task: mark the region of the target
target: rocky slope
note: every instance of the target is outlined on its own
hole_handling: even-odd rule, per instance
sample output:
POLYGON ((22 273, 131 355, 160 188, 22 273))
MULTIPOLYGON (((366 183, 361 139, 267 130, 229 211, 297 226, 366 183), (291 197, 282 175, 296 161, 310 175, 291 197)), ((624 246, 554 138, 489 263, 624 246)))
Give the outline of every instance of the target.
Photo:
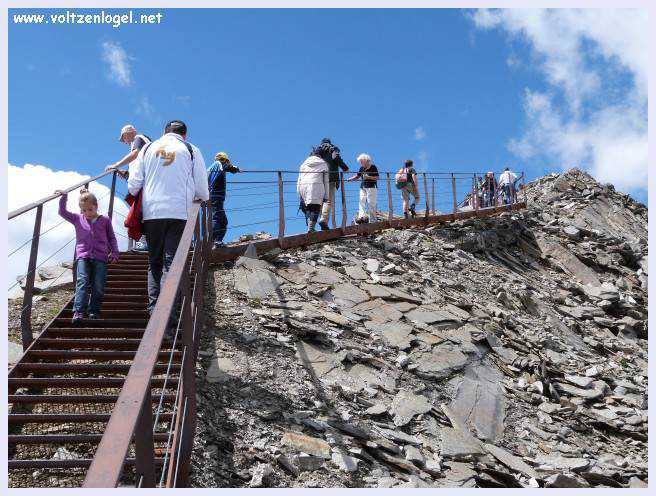
POLYGON ((351 239, 274 254, 264 260, 242 257, 235 265, 217 268, 211 275, 206 294, 208 317, 198 368, 199 422, 193 458, 194 486, 343 487, 643 487, 647 481, 647 209, 576 169, 563 174, 549 176, 527 185, 527 210, 421 229, 390 230, 368 238, 351 239))

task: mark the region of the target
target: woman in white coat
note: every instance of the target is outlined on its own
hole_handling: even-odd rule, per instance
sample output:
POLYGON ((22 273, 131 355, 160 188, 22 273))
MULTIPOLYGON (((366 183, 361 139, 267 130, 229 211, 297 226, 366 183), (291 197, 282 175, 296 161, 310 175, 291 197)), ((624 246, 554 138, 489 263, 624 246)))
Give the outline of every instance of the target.
POLYGON ((310 156, 301 164, 297 184, 297 191, 301 199, 301 207, 305 214, 308 227, 308 232, 313 232, 317 223, 323 202, 327 200, 329 189, 329 179, 328 177, 329 167, 326 161, 319 157, 315 156, 310 156))

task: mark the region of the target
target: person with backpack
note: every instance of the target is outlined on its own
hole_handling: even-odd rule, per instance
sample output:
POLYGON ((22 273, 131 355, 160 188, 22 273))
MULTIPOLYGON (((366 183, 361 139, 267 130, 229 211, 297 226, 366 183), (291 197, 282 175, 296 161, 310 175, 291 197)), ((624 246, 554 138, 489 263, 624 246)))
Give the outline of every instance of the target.
POLYGON ((514 172, 510 171, 509 167, 506 167, 503 172, 500 176, 498 184, 502 190, 504 194, 504 204, 509 204, 513 202, 514 196, 514 185, 517 180, 517 176, 514 172))
POLYGON ((128 189, 130 194, 136 197, 140 191, 142 195, 141 201, 144 229, 149 248, 148 285, 149 300, 147 310, 152 312, 182 236, 194 198, 205 201, 209 199, 207 174, 202 153, 196 146, 186 141, 187 127, 185 123, 179 120, 173 120, 166 124, 163 137, 143 147, 131 169, 128 181, 128 189))
POLYGON ((349 182, 361 179, 360 195, 359 202, 359 212, 355 223, 377 222, 377 209, 376 205, 377 195, 377 182, 379 178, 379 173, 377 168, 373 163, 371 157, 367 154, 363 154, 358 155, 357 160, 361 166, 357 174, 347 180, 349 182))
POLYGON ((329 228, 328 221, 335 207, 335 195, 340 183, 339 168, 348 173, 349 168, 341 157, 339 148, 334 145, 329 138, 324 138, 317 147, 314 147, 310 156, 318 157, 327 163, 330 172, 328 180, 328 189, 326 199, 323 203, 319 224, 322 230, 326 230, 329 228))
POLYGON ((232 164, 228 156, 225 152, 220 152, 215 155, 215 161, 208 170, 208 181, 212 211, 213 248, 217 248, 223 245, 223 240, 227 231, 228 221, 224 208, 224 204, 226 196, 226 172, 233 174, 240 172, 240 169, 232 164))
POLYGON ((311 155, 301 164, 297 181, 297 192, 300 197, 300 209, 305 215, 308 228, 308 232, 314 232, 318 221, 322 206, 328 197, 329 191, 329 166, 327 162, 319 156, 311 155))
MULTIPOLYGON (((131 164, 136 158, 141 149, 147 144, 151 142, 151 138, 144 134, 139 134, 136 129, 132 124, 127 124, 122 127, 120 132, 119 141, 126 144, 130 147, 130 151, 120 160, 106 167, 105 171, 117 170, 117 173, 122 179, 127 180, 129 176, 129 171, 117 169, 126 164, 131 164)), ((144 235, 136 242, 134 250, 138 251, 148 251, 148 246, 144 235)))
POLYGON ((483 193, 483 207, 490 207, 495 206, 496 202, 497 186, 496 180, 494 176, 494 173, 490 171, 486 175, 484 179, 481 184, 481 188, 483 193))
POLYGON ((395 182, 396 188, 401 190, 403 201, 403 212, 406 219, 409 217, 409 213, 414 218, 416 215, 416 203, 420 201, 420 196, 416 171, 413 166, 413 161, 409 159, 405 161, 404 166, 395 174, 395 182), (412 194, 414 201, 410 204, 410 197, 412 194))

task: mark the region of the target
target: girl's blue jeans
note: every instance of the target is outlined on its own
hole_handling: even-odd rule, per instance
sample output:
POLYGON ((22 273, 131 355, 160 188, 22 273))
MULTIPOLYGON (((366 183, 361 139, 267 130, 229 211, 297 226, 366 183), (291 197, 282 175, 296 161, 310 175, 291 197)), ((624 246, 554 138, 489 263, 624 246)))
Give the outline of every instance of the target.
POLYGON ((76 288, 73 309, 74 312, 95 314, 99 314, 104 295, 107 273, 107 263, 99 260, 85 258, 77 259, 76 282, 76 288))

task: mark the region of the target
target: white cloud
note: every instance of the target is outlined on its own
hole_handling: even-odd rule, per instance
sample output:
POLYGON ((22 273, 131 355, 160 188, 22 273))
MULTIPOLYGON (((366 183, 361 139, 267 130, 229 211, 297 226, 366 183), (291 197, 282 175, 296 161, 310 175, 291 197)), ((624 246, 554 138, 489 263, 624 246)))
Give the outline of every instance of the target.
MULTIPOLYGON (((56 171, 41 165, 26 164, 22 168, 8 164, 8 186, 7 190, 8 212, 52 194, 55 189, 65 188, 82 181, 90 176, 81 175, 73 171, 56 171)), ((74 241, 60 250, 63 246, 75 236, 73 225, 65 221, 47 233, 43 232, 60 223, 63 219, 58 215, 58 198, 45 204, 43 211, 40 232, 44 234, 40 237, 37 264, 42 262, 59 250, 54 256, 45 262, 44 266, 56 265, 61 262, 73 260, 74 241)), ((8 221, 7 245, 9 254, 32 237, 36 210, 31 211, 8 221)), ((7 278, 9 287, 13 285, 17 277, 26 273, 31 244, 28 244, 9 257, 7 268, 7 278)), ((120 251, 127 249, 127 239, 117 233, 127 235, 123 224, 124 218, 116 212, 126 216, 129 209, 118 195, 114 204, 113 226, 117 236, 120 251)), ((110 188, 94 181, 89 187, 99 200, 99 212, 106 215, 108 210, 110 188)), ((78 191, 70 192, 67 204, 69 211, 77 212, 78 191)))
POLYGON ((425 172, 427 170, 428 164, 429 155, 427 151, 423 150, 421 150, 418 154, 418 161, 419 167, 418 165, 417 170, 421 172, 425 172))
POLYGON ((132 84, 132 77, 130 63, 131 58, 119 43, 110 41, 105 41, 102 45, 102 59, 108 66, 109 71, 108 75, 109 79, 115 82, 120 86, 127 87, 132 84))
POLYGON ((414 129, 414 139, 418 141, 420 141, 426 138, 426 133, 423 127, 421 126, 420 126, 414 129))
POLYGON ((532 65, 540 70, 548 84, 546 90, 525 89, 524 100, 527 126, 522 136, 509 141, 509 149, 523 159, 539 159, 552 162, 557 160, 564 169, 575 165, 586 168, 600 181, 613 183, 620 189, 634 190, 647 188, 647 119, 648 27, 646 11, 637 10, 581 9, 508 9, 504 10, 478 10, 471 17, 478 28, 505 30, 512 39, 526 41, 531 49, 532 65))
POLYGON ((161 124, 161 120, 162 120, 153 104, 149 100, 148 96, 142 96, 139 100, 135 109, 136 113, 141 116, 156 124, 161 124))

